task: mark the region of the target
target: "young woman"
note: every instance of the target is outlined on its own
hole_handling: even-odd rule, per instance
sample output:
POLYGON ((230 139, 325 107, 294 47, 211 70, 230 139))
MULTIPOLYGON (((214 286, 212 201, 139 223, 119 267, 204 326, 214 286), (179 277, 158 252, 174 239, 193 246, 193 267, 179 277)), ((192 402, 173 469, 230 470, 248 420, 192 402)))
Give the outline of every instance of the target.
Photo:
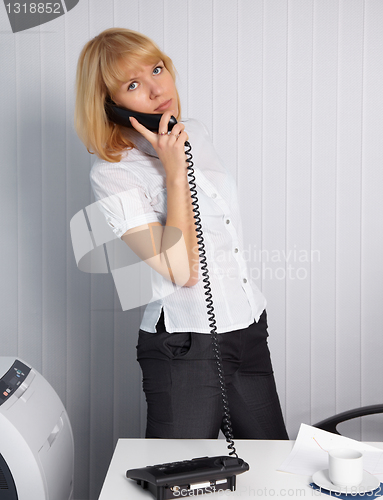
POLYGON ((181 110, 172 61, 147 37, 131 30, 112 28, 101 33, 86 44, 80 55, 77 72, 76 128, 88 151, 98 155, 91 171, 91 183, 97 200, 112 230, 156 271, 153 275, 153 287, 158 293, 158 300, 148 303, 140 326, 137 355, 143 374, 143 385, 148 407, 146 438, 216 438, 223 425, 222 400, 210 334, 211 330, 206 304, 206 291, 201 270, 196 229, 184 145, 187 140, 191 142, 198 199, 219 344, 222 358, 234 439, 288 439, 276 390, 267 342, 266 300, 258 289, 248 278, 246 264, 241 254, 242 232, 235 183, 215 151, 205 127, 196 120, 179 121, 168 134, 168 123, 172 115, 180 120, 181 110), (158 131, 153 133, 132 117, 130 129, 108 121, 104 105, 110 102, 141 113, 162 114, 158 131))

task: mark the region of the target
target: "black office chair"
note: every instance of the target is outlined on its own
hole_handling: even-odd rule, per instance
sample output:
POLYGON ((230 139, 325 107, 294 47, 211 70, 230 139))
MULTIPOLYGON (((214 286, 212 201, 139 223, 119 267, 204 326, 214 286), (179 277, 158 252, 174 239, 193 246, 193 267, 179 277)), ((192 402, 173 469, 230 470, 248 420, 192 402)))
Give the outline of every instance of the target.
POLYGON ((367 415, 383 413, 383 404, 374 405, 366 406, 346 411, 335 415, 312 425, 314 427, 336 434, 340 435, 336 428, 339 423, 355 418, 367 415))

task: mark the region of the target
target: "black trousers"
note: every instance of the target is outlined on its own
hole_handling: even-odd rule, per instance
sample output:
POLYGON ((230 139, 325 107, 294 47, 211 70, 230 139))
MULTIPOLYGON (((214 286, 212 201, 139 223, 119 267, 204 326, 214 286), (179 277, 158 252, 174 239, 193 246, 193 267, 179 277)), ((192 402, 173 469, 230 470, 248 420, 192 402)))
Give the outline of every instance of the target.
MULTIPOLYGON (((223 429, 223 420, 222 399, 219 385, 217 368, 210 335, 190 332, 166 333, 163 312, 156 326, 157 333, 151 333, 140 330, 137 348, 137 357, 143 373, 143 387, 147 403, 147 438, 194 438, 199 439, 218 438, 219 429, 223 429)), ((267 318, 265 310, 259 320, 246 328, 218 335, 222 358, 234 439, 288 439, 275 384, 267 341, 267 318)))

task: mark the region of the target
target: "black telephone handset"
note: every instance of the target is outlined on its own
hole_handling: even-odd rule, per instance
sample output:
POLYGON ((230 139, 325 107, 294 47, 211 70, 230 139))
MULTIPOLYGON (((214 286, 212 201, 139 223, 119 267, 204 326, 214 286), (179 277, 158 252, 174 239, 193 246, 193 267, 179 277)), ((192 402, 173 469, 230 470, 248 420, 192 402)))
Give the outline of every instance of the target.
MULTIPOLYGON (((194 494, 195 490, 199 493, 210 493, 220 488, 234 491, 236 487, 236 475, 249 470, 249 465, 238 457, 234 446, 229 407, 220 350, 218 343, 213 303, 209 278, 206 261, 206 255, 198 202, 190 143, 185 141, 185 153, 187 157, 189 182, 198 242, 202 274, 204 277, 207 312, 211 329, 212 344, 215 358, 217 362, 218 375, 223 405, 224 434, 230 451, 230 457, 204 457, 181 462, 169 463, 128 470, 126 476, 137 481, 144 489, 148 489, 156 496, 157 500, 162 500, 179 497, 181 489, 189 495, 194 494)), ((108 98, 105 103, 105 110, 110 121, 122 126, 133 128, 129 119, 130 115, 134 117, 143 125, 153 131, 158 131, 161 114, 148 114, 135 112, 116 105, 108 98)), ((177 122, 173 115, 168 125, 169 132, 177 122)))
MULTIPOLYGON (((128 117, 134 117, 143 125, 147 128, 152 131, 158 131, 160 120, 163 114, 152 114, 142 113, 130 110, 126 108, 115 105, 110 99, 105 101, 105 110, 110 121, 119 125, 127 127, 134 128, 133 127, 128 117)), ((173 116, 171 116, 168 126, 168 131, 171 131, 173 127, 177 122, 176 118, 173 116)))

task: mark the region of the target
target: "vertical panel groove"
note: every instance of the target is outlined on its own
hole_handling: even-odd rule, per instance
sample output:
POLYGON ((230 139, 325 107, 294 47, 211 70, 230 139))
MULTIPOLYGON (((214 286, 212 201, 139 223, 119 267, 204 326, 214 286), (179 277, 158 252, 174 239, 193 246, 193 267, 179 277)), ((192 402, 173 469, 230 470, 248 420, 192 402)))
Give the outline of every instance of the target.
POLYGON ((239 119, 238 112, 239 100, 238 96, 239 84, 239 11, 238 0, 236 2, 236 16, 237 14, 236 23, 236 38, 237 36, 236 44, 237 42, 236 51, 236 94, 235 98, 236 102, 236 121, 235 119, 236 132, 235 136, 236 152, 235 159, 236 157, 236 169, 235 173, 236 187, 239 183, 239 153, 238 149, 239 137, 239 119))
MULTIPOLYGON (((41 370, 43 374, 45 373, 44 352, 45 334, 44 323, 44 283, 45 271, 43 263, 45 259, 44 234, 43 216, 44 198, 45 198, 43 177, 44 173, 44 158, 42 153, 41 156, 40 172, 41 184, 41 197, 42 199, 40 215, 40 224, 42 229, 41 234, 41 239, 40 243, 42 251, 40 257, 40 264, 42 271, 42 281, 40 297, 41 311, 41 343, 40 348, 41 366, 41 370)), ((40 88, 40 114, 41 118, 40 125, 40 149, 43 153, 43 138, 44 134, 43 129, 43 106, 42 85, 40 88)), ((40 62, 39 70, 40 82, 42 82, 42 55, 41 32, 41 27, 39 27, 38 42, 39 42, 40 62)))
MULTIPOLYGON (((261 104, 261 116, 260 139, 259 143, 261 147, 260 157, 261 159, 260 180, 261 186, 261 201, 260 205, 261 213, 260 218, 261 224, 260 237, 260 248, 263 249, 263 225, 262 223, 264 219, 264 160, 264 92, 265 72, 264 70, 265 58, 264 54, 265 50, 265 0, 261 0, 262 4, 262 34, 261 39, 262 43, 261 56, 261 67, 262 71, 261 88, 262 95, 261 104)), ((263 274, 261 271, 260 285, 262 292, 264 288, 263 278, 263 274)), ((263 259, 261 255, 259 266, 262 271, 263 259)), ((286 387, 284 387, 284 392, 286 395, 286 387)))
POLYGON ((215 109, 214 102, 214 94, 215 82, 214 75, 215 67, 214 63, 215 57, 215 52, 214 37, 215 33, 214 26, 214 14, 215 10, 214 5, 215 0, 211 0, 212 20, 212 55, 211 74, 211 78, 212 84, 211 88, 212 92, 211 98, 212 106, 211 104, 212 117, 213 115, 212 123, 211 138, 214 143, 215 135, 215 128, 214 113, 215 109))
POLYGON ((238 113, 239 101, 239 67, 239 9, 238 0, 236 2, 236 72, 237 76, 236 83, 236 118, 235 122, 236 126, 236 140, 235 142, 236 152, 235 156, 236 160, 236 187, 239 183, 239 117, 238 113))
POLYGON ((335 243, 334 247, 335 259, 335 293, 334 297, 335 303, 335 356, 334 360, 335 364, 334 369, 335 393, 335 413, 338 413, 338 408, 337 404, 338 398, 338 383, 337 385, 338 376, 336 362, 338 354, 338 320, 337 295, 338 285, 337 281, 338 271, 338 247, 337 243, 338 227, 339 222, 338 219, 338 170, 339 160, 338 131, 339 121, 338 123, 339 111, 339 62, 340 40, 340 4, 341 0, 338 0, 338 26, 337 49, 337 80, 336 113, 336 162, 335 185, 335 207, 336 211, 335 216, 335 243))
POLYGON ((15 55, 15 70, 16 102, 16 141, 15 160, 17 172, 17 187, 16 185, 17 207, 17 352, 19 353, 21 348, 20 341, 20 336, 19 332, 20 328, 20 290, 21 286, 20 265, 20 246, 19 242, 21 241, 20 234, 20 191, 20 158, 19 154, 20 148, 19 140, 20 136, 19 129, 19 119, 20 115, 19 108, 19 101, 18 97, 20 94, 19 62, 18 51, 19 44, 18 43, 18 38, 16 37, 14 45, 15 55))
MULTIPOLYGON (((286 77, 285 100, 285 151, 284 178, 285 182, 284 201, 284 235, 283 233, 285 255, 287 255, 287 244, 288 224, 287 215, 288 211, 287 206, 287 192, 288 170, 288 123, 289 111, 288 104, 289 82, 289 16, 290 0, 287 0, 286 19, 286 50, 285 54, 286 64, 286 77)), ((284 314, 285 336, 284 340, 286 348, 285 351, 285 383, 286 405, 286 425, 288 422, 288 403, 287 405, 289 392, 288 381, 288 358, 287 356, 288 336, 287 320, 288 316, 287 307, 287 280, 285 280, 284 287, 284 314)), ((284 265, 286 271, 286 259, 284 265)))
MULTIPOLYGON (((362 120, 360 131, 360 174, 359 180, 360 192, 360 213, 361 211, 359 232, 361 239, 363 235, 363 162, 364 148, 364 94, 365 72, 365 42, 366 20, 366 0, 363 0, 362 41, 362 72, 361 105, 361 122, 362 120)), ((362 285, 363 281, 362 277, 363 273, 363 249, 362 240, 360 240, 360 263, 359 261, 360 271, 359 280, 360 298, 359 335, 359 350, 361 357, 359 368, 359 378, 360 382, 359 395, 359 406, 362 406, 362 402, 363 398, 362 394, 363 386, 363 344, 362 340, 363 334, 362 321, 363 309, 363 289, 362 285)), ((359 431, 362 439, 363 439, 362 430, 362 422, 359 418, 359 431)))
POLYGON ((310 293, 309 307, 310 307, 309 321, 310 335, 309 349, 310 355, 310 385, 309 383, 310 393, 309 397, 310 405, 310 423, 312 420, 313 394, 312 393, 313 376, 312 369, 313 364, 311 359, 312 353, 312 337, 313 333, 312 324, 312 286, 313 264, 312 260, 313 240, 313 163, 313 123, 314 93, 314 44, 315 22, 315 0, 312 0, 311 9, 311 24, 312 28, 311 41, 311 97, 310 102, 311 108, 310 112, 311 112, 310 122, 311 126, 310 135, 310 183, 309 181, 310 189, 310 215, 309 220, 310 226, 309 230, 310 234, 309 238, 310 244, 310 250, 309 273, 310 285, 309 289, 310 293))

